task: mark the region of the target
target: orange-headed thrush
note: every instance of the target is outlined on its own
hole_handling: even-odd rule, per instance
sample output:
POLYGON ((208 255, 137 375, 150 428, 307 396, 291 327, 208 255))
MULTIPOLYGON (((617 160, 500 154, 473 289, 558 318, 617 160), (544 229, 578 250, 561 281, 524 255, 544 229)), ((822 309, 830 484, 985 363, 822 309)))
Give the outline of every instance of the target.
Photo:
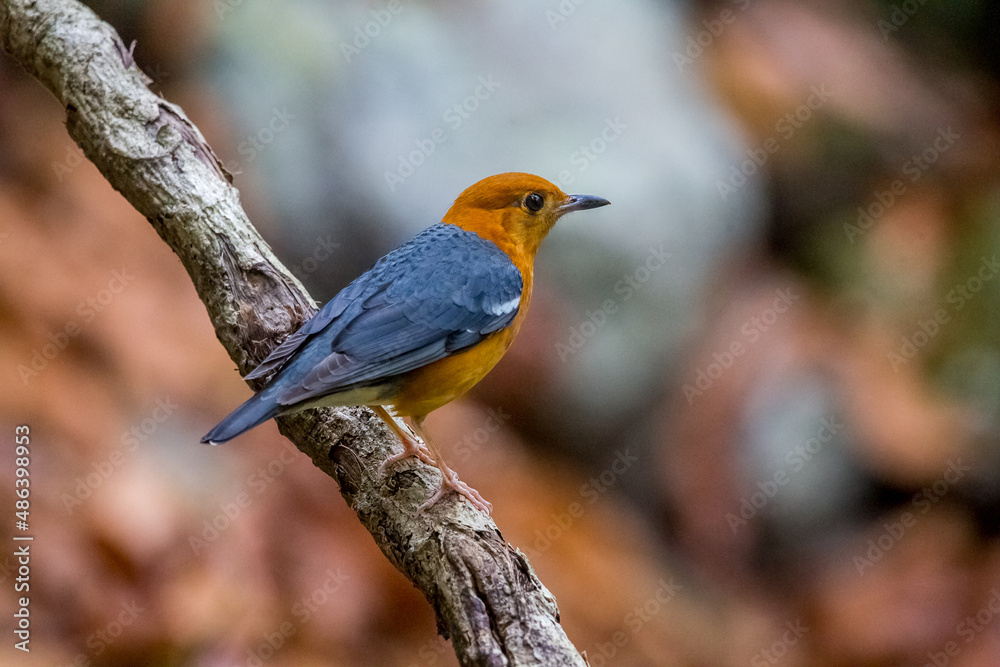
POLYGON ((489 372, 509 348, 525 317, 531 297, 534 258, 542 240, 562 214, 609 205, 607 199, 586 195, 568 195, 543 178, 524 173, 507 173, 486 178, 463 191, 443 219, 379 260, 373 267, 351 283, 273 351, 246 379, 262 378, 274 373, 266 385, 201 439, 212 444, 225 442, 273 417, 319 406, 370 405, 400 439, 405 450, 387 460, 386 465, 412 455, 437 466, 442 474, 442 486, 423 506, 431 505, 449 490, 456 490, 487 513, 491 507, 474 489, 461 482, 426 436, 422 424, 428 414, 466 392, 489 372), (427 448, 398 425, 384 406, 390 406, 434 452, 433 460, 427 448))

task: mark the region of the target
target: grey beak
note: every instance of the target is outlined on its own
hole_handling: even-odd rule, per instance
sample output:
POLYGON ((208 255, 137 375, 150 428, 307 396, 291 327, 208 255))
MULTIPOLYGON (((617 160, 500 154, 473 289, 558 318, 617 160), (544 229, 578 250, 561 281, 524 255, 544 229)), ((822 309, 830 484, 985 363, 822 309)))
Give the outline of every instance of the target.
POLYGON ((581 210, 591 209, 605 206, 611 204, 608 200, 601 197, 589 195, 569 195, 567 201, 558 207, 556 210, 561 215, 571 212, 581 210))

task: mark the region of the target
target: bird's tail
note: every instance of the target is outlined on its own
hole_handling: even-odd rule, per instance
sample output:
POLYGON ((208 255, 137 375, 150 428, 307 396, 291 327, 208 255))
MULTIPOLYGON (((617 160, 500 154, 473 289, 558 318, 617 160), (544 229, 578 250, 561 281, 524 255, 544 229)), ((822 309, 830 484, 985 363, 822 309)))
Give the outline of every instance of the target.
POLYGON ((215 445, 226 442, 270 419, 280 414, 283 409, 271 398, 262 398, 262 394, 258 392, 226 417, 202 438, 201 442, 215 445))

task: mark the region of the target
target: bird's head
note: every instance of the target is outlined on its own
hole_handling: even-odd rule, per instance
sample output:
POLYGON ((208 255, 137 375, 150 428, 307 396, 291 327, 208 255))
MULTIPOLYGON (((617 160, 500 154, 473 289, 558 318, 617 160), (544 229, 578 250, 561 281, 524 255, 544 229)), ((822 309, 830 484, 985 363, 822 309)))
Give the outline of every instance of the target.
POLYGON ((513 256, 515 252, 529 262, 533 259, 542 240, 558 219, 566 213, 609 205, 609 200, 589 195, 566 195, 557 186, 542 178, 531 174, 511 172, 488 177, 471 186, 461 193, 445 216, 443 222, 457 225, 492 241, 513 256))

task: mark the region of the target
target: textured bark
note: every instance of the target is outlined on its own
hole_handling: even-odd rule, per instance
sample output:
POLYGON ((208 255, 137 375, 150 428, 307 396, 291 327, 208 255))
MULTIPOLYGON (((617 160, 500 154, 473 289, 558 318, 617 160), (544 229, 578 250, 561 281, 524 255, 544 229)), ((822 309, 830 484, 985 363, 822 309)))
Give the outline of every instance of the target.
MULTIPOLYGON (((75 0, 0 0, 0 39, 6 51, 54 94, 66 111, 68 133, 104 176, 147 220, 181 260, 209 314, 219 339, 243 375, 261 361, 271 348, 316 312, 315 304, 297 280, 278 261, 246 217, 230 175, 181 109, 149 91, 147 80, 114 30, 75 0)), ((450 638, 462 665, 585 665, 559 624, 555 600, 534 574, 524 555, 506 543, 492 520, 458 499, 448 498, 425 512, 417 508, 437 487, 440 477, 434 468, 412 460, 394 467, 391 476, 378 475, 380 465, 399 445, 378 418, 366 408, 313 410, 278 419, 279 429, 322 470, 339 482, 341 493, 388 559, 423 593, 435 609, 440 633, 450 638)))

